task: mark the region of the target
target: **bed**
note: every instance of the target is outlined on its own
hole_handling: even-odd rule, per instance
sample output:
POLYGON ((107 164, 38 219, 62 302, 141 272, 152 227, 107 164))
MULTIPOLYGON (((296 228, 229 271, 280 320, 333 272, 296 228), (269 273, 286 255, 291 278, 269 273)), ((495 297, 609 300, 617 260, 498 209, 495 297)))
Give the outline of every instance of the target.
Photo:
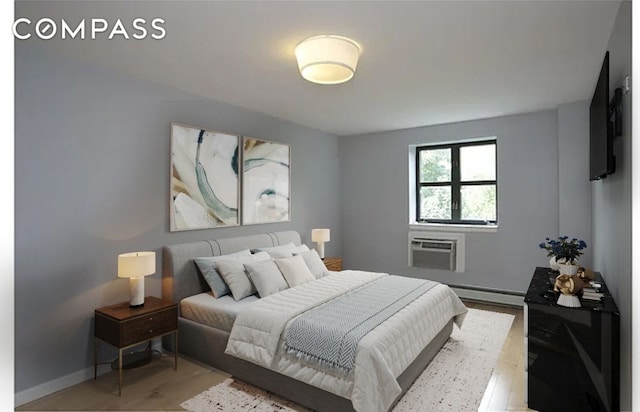
MULTIPOLYGON (((461 325, 467 309, 448 287, 440 284, 424 285, 425 292, 371 328, 357 344, 347 369, 342 365, 328 371, 325 365, 309 363, 309 357, 289 356, 293 351, 284 342, 284 336, 294 329, 292 320, 300 318, 313 306, 322 304, 344 294, 358 296, 351 291, 369 290, 395 278, 411 279, 370 272, 357 271, 327 272, 325 277, 261 298, 250 296, 236 302, 231 296, 215 299, 208 284, 197 270, 194 259, 202 257, 227 255, 244 250, 266 248, 289 244, 301 245, 301 237, 295 230, 231 238, 184 243, 163 247, 162 297, 179 303, 179 352, 230 374, 235 378, 277 394, 317 411, 390 410, 402 396, 446 342, 455 323, 461 325), (220 315, 207 316, 207 307, 217 304, 220 315), (271 321, 270 316, 278 317, 279 321, 271 321)), ((174 352, 173 340, 166 339, 162 342, 166 349, 174 352)))

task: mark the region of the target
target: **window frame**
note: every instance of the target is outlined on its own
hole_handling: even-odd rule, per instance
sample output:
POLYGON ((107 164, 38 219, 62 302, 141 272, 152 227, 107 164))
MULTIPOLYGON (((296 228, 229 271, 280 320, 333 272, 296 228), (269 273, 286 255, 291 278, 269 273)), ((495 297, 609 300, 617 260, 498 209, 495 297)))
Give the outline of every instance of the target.
POLYGON ((416 185, 415 190, 416 214, 415 218, 417 223, 425 223, 455 225, 494 226, 498 224, 498 150, 497 139, 492 138, 482 140, 430 145, 419 145, 415 147, 415 179, 416 185), (479 146, 493 144, 495 152, 495 180, 461 181, 460 155, 460 149, 465 147, 479 146), (477 220, 461 219, 461 191, 462 187, 471 186, 481 186, 483 185, 494 185, 495 189, 496 219, 487 221, 481 220, 477 220), (425 219, 421 218, 421 189, 424 187, 451 187, 451 219, 425 219), (440 150, 443 149, 450 149, 451 157, 451 180, 443 182, 421 182, 421 152, 432 150, 440 150))

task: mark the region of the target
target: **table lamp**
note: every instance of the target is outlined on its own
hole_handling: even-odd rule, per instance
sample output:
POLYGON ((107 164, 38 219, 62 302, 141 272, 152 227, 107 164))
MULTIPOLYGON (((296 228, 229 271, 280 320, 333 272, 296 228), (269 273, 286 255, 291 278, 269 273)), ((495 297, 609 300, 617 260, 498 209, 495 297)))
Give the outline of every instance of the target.
POLYGON ((155 274, 155 262, 156 264, 155 252, 147 251, 141 252, 131 252, 118 255, 118 278, 130 278, 130 307, 144 307, 144 276, 155 274))
POLYGON ((321 229, 312 229, 312 241, 317 243, 317 251, 321 259, 324 259, 324 243, 330 241, 330 229, 323 228, 321 229))

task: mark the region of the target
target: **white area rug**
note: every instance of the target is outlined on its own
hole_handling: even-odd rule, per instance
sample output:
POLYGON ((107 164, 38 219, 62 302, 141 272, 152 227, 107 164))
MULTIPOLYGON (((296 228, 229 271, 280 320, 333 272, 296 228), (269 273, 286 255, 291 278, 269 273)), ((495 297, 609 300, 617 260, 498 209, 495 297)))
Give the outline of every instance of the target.
MULTIPOLYGON (((451 336, 444 346, 396 406, 393 412, 420 411, 477 411, 505 340, 514 319, 513 315, 470 309, 461 330, 455 327, 451 336)), ((273 394, 232 379, 227 380, 184 402, 180 405, 190 412, 223 411, 309 411, 307 409, 273 394)))

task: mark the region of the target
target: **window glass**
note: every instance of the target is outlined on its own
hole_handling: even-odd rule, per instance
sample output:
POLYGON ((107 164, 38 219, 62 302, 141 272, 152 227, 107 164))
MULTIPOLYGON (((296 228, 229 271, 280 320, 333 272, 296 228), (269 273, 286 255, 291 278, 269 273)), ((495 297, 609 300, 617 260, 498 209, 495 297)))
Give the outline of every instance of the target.
POLYGON ((452 218, 451 207, 451 186, 436 186, 434 187, 422 187, 420 191, 421 207, 421 219, 444 219, 448 220, 452 218))
POLYGON ((447 148, 443 149, 425 150, 420 152, 420 182, 446 182, 451 181, 451 149, 447 148))
POLYGON ((495 144, 488 145, 480 145, 460 147, 460 169, 461 181, 496 180, 495 144))
POLYGON ((461 187, 461 220, 468 220, 491 221, 496 221, 496 189, 495 185, 472 185, 464 186, 461 187))

